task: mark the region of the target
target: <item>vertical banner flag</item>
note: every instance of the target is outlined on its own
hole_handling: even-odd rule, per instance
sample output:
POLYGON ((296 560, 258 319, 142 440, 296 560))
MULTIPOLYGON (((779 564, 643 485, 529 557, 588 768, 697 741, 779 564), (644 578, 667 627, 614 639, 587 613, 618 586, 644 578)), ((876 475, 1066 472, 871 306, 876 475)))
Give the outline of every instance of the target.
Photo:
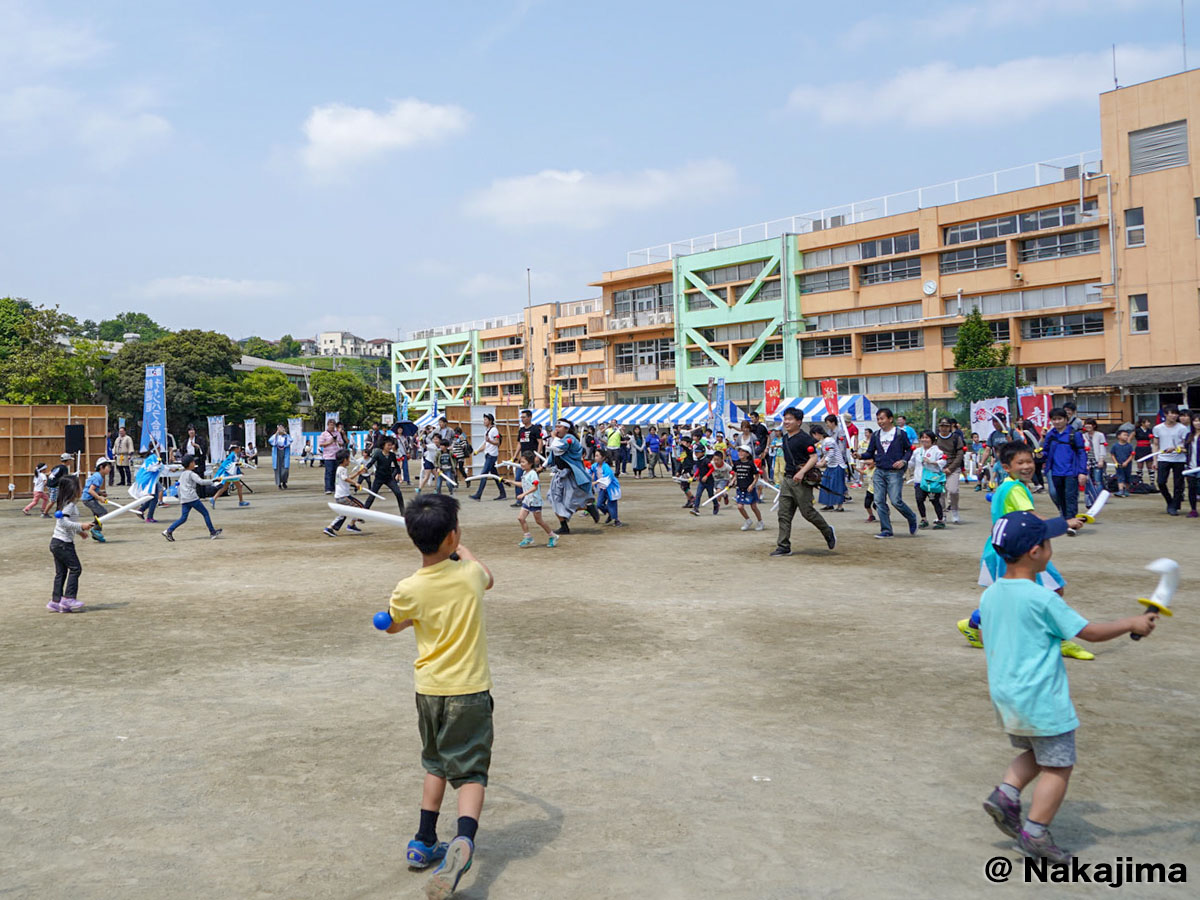
POLYGON ((397 382, 394 388, 396 415, 396 421, 405 421, 406 397, 399 382, 397 382))
POLYGON ((773 417, 777 411, 781 400, 781 384, 779 380, 764 380, 764 412, 767 417, 773 417))
POLYGON ((118 428, 122 428, 126 427, 126 421, 125 417, 118 417, 118 428))
POLYGON ((715 376, 709 376, 707 384, 707 389, 706 396, 708 409, 707 412, 706 427, 715 431, 714 400, 715 380, 715 376))
POLYGON ((288 425, 288 429, 291 439, 291 456, 300 456, 304 447, 305 439, 303 435, 303 418, 289 418, 287 421, 288 425))
POLYGON ((434 421, 436 421, 439 415, 438 404, 438 398, 436 394, 432 398, 432 405, 430 411, 434 421))
POLYGON ((248 452, 249 448, 256 448, 257 444, 256 435, 256 418, 248 418, 244 420, 244 436, 245 446, 243 449, 248 452))
POLYGON ((1052 398, 1049 394, 1035 395, 1030 388, 1029 393, 1019 393, 1019 403, 1021 417, 1028 420, 1043 434, 1050 425, 1049 414, 1052 405, 1052 398))
POLYGON ((561 413, 561 396, 562 388, 561 384, 554 384, 551 388, 551 411, 550 420, 552 426, 556 425, 561 413))
POLYGON ((209 442, 209 457, 212 464, 224 459, 225 455, 224 426, 224 416, 208 416, 209 442))
POLYGON ((715 420, 714 431, 723 433, 725 429, 726 399, 726 385, 724 377, 717 379, 715 409, 715 420))
POLYGON ((340 411, 331 411, 325 413, 325 428, 328 428, 329 421, 335 422, 335 423, 340 421, 340 411))
POLYGON ((971 403, 971 423, 970 431, 977 433, 981 441, 986 442, 990 436, 999 426, 995 417, 999 414, 1003 414, 1005 421, 1009 421, 1009 402, 1007 398, 992 398, 971 403))
POLYGON ((821 392, 827 414, 836 416, 839 414, 838 393, 836 379, 820 381, 821 392))
POLYGON ((144 453, 148 450, 151 439, 164 448, 167 448, 167 435, 165 413, 165 366, 161 365, 147 365, 145 371, 144 396, 140 452, 144 453))

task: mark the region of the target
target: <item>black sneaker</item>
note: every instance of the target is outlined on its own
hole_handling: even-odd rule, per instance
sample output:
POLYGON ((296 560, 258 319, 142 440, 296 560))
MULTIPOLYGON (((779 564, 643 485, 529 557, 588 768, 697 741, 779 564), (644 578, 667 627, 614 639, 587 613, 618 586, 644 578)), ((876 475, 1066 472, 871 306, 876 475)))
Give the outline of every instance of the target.
POLYGON ((522 504, 521 503, 520 501, 516 501, 509 505, 513 508, 520 508, 522 504))
POLYGON ((165 530, 161 533, 168 542, 175 542, 173 535, 170 530, 165 530))
POLYGON ((831 527, 828 536, 826 536, 827 547, 831 551, 835 549, 837 542, 836 531, 831 527))
POLYGON ((210 534, 210 539, 215 539, 219 537, 222 533, 223 529, 219 528, 215 530, 210 534))
POLYGON ((563 522, 558 529, 553 532, 558 535, 566 535, 571 533, 569 527, 569 523, 563 522))
POLYGON ((768 555, 772 557, 784 557, 789 556, 793 553, 791 550, 777 547, 768 555))

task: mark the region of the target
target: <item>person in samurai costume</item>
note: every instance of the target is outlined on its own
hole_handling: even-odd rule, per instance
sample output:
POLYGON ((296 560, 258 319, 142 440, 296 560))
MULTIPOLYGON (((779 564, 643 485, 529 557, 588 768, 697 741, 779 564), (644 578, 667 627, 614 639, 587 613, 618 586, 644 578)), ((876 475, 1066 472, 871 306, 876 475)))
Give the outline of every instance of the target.
POLYGON ((568 419, 560 418, 555 425, 552 438, 548 445, 549 456, 547 467, 554 467, 549 496, 553 510, 560 520, 560 526, 555 533, 562 535, 570 533, 569 521, 575 512, 582 509, 590 515, 595 523, 599 521, 599 513, 595 506, 590 475, 583 464, 583 445, 575 430, 573 423, 568 419))

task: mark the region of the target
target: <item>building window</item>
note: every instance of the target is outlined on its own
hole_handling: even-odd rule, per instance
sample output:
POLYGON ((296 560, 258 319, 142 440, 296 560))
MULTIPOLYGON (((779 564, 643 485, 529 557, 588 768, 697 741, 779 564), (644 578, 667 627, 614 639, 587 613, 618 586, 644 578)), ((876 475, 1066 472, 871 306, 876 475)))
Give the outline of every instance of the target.
MULTIPOLYGON (((1014 234, 1072 225, 1085 221, 1078 204, 1069 204, 1029 212, 945 227, 943 231, 945 244, 950 245, 981 240, 987 240, 1014 234)), ((1085 200, 1082 208, 1084 214, 1094 212, 1099 207, 1095 198, 1085 200)))
MULTIPOLYGON (((861 385, 862 379, 855 377, 853 378, 836 378, 838 395, 846 395, 862 393, 861 385)), ((819 380, 804 380, 801 391, 804 396, 821 396, 822 392, 819 380)))
POLYGON ((940 254, 940 273, 947 274, 1006 266, 1007 260, 1005 243, 994 244, 948 252, 940 254))
POLYGON ((1148 294, 1135 294, 1129 296, 1130 310, 1130 324, 1132 333, 1144 333, 1149 331, 1148 294))
POLYGON ((571 339, 570 341, 566 341, 554 343, 552 347, 554 353, 558 354, 565 353, 572 353, 576 352, 577 342, 571 339))
MULTIPOLYGON (((781 299, 781 282, 776 278, 762 282, 757 292, 747 302, 752 303, 776 300, 781 299)), ((751 284, 735 285, 734 292, 735 300, 740 301, 752 286, 751 284)))
POLYGON ((916 231, 911 233, 864 242, 859 245, 861 257, 863 259, 915 251, 919 249, 919 235, 916 231))
POLYGON ((1145 231, 1143 207, 1124 210, 1126 247, 1140 247, 1145 245, 1145 231))
MULTIPOLYGON (((688 311, 697 311, 713 309, 717 307, 708 296, 701 292, 685 294, 688 311)), ((721 296, 719 292, 716 292, 718 296, 721 296)))
POLYGON ((484 373, 481 377, 481 382, 486 383, 508 382, 521 379, 521 371, 513 371, 511 372, 504 372, 484 373))
POLYGON ((1129 133, 1130 165, 1130 175, 1138 175, 1169 168, 1187 165, 1189 161, 1188 155, 1187 124, 1186 119, 1129 133))
POLYGON ((478 356, 478 361, 480 364, 493 363, 497 362, 498 356, 497 351, 481 351, 478 356))
POLYGON ((762 346, 760 352, 750 361, 758 362, 781 361, 784 357, 784 350, 782 342, 768 342, 762 346))
POLYGON ((1194 208, 1196 220, 1196 229, 1197 237, 1200 238, 1200 198, 1194 198, 1194 208))
POLYGON ((1065 315, 1041 317, 1022 320, 1022 334, 1024 339, 1031 340, 1066 337, 1103 333, 1104 329, 1102 312, 1090 312, 1065 315))
POLYGON ((707 329, 701 329, 701 333, 705 335, 708 341, 738 341, 755 340, 762 332, 767 322, 755 322, 743 323, 707 329))
POLYGON ((627 317, 640 312, 660 312, 673 310, 673 282, 667 282, 638 288, 629 289, 613 292, 613 315, 618 318, 627 317))
POLYGON ((1101 290, 1098 284, 1074 284, 1012 292, 1007 292, 962 298, 961 304, 957 298, 944 300, 944 312, 947 316, 966 315, 977 308, 984 315, 990 315, 1067 306, 1084 305, 1101 301, 1101 290))
POLYGON ((1022 379, 1033 386, 1042 387, 1062 386, 1081 381, 1087 378, 1100 376, 1105 374, 1105 366, 1102 362, 1038 367, 1026 367, 1021 370, 1022 379))
MULTIPOLYGON (((1010 324, 1007 319, 987 321, 987 324, 992 332, 994 343, 1004 343, 1010 341, 1010 324)), ((957 342, 959 326, 943 326, 942 331, 942 346, 954 346, 957 342)))
POLYGON ((523 358, 523 350, 520 348, 514 348, 512 349, 506 349, 501 352, 501 359, 506 360, 518 360, 523 358))
POLYGON ((650 366, 660 369, 673 369, 675 365, 674 342, 669 339, 658 339, 616 344, 614 348, 614 370, 618 373, 634 372, 639 366, 650 366))
POLYGON ((863 266, 859 270, 859 282, 864 285, 887 283, 921 278, 921 266, 919 257, 912 258, 903 259, 863 266))
POLYGON ((849 268, 843 268, 825 272, 802 274, 800 280, 800 290, 801 294, 844 290, 849 288, 849 268))
POLYGON ((605 349, 606 345, 604 341, 600 339, 586 339, 580 342, 580 349, 585 351, 590 350, 598 350, 605 349))
POLYGON ((919 329, 889 332, 870 332, 862 334, 863 353, 884 352, 917 349, 923 348, 923 331, 919 329))
POLYGON ((557 329, 556 338, 564 338, 581 336, 586 335, 587 330, 585 325, 574 326, 557 329))
POLYGON ((852 339, 849 335, 841 337, 820 338, 801 341, 801 354, 803 358, 815 358, 841 356, 847 356, 852 354, 852 339))
POLYGON ((922 304, 919 302, 894 306, 870 307, 836 313, 806 317, 804 330, 808 332, 836 330, 867 326, 887 325, 902 322, 916 321, 922 319, 922 304))
POLYGON ((721 284, 738 281, 751 281, 759 276, 766 264, 765 260, 711 269, 694 274, 708 285, 721 284))
POLYGON ((1026 240, 1020 242, 1019 261, 1023 263, 1042 260, 1062 258, 1099 252, 1098 230, 1091 229, 1082 231, 1062 233, 1026 240))
POLYGON ((710 357, 707 353, 702 350, 690 350, 688 356, 688 363, 690 368, 694 368, 715 367, 718 363, 710 357))
POLYGON ((483 385, 479 387, 479 393, 481 397, 497 397, 499 393, 499 388, 495 385, 483 385))

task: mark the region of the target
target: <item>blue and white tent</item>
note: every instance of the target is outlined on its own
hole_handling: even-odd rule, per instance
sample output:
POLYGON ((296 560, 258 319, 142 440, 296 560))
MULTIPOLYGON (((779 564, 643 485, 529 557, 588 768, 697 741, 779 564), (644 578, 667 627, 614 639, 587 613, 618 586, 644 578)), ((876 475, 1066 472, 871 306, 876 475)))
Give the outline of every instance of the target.
MULTIPOLYGON (((709 406, 707 402, 691 402, 687 403, 628 404, 567 407, 561 410, 560 417, 569 419, 577 425, 606 423, 614 420, 623 425, 644 425, 665 423, 685 425, 701 424, 708 420, 709 406)), ((532 412, 532 422, 546 426, 550 425, 550 411, 538 409, 532 412)), ((746 416, 732 401, 726 419, 727 423, 735 423, 746 416)))
MULTIPOLYGON (((822 420, 826 414, 824 399, 820 397, 810 397, 808 398, 788 398, 781 401, 774 415, 766 417, 775 421, 781 421, 784 411, 794 406, 804 413, 805 421, 822 420)), ((853 394, 839 397, 839 412, 843 413, 850 412, 854 421, 872 421, 874 414, 874 406, 866 395, 853 394)))

